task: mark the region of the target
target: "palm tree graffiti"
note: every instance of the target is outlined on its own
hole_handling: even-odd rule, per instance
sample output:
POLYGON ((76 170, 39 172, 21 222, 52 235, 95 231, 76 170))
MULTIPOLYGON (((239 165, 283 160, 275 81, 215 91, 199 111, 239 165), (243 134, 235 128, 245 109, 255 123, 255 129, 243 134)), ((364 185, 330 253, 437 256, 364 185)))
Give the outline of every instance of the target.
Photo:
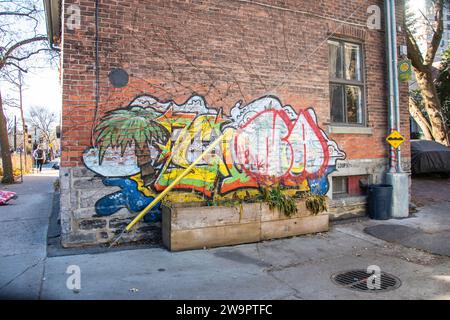
POLYGON ((106 151, 109 147, 120 147, 121 155, 123 156, 127 148, 134 146, 134 150, 137 160, 137 164, 140 169, 142 179, 146 186, 152 184, 155 176, 154 162, 151 156, 150 145, 159 150, 166 144, 169 134, 166 128, 154 120, 163 114, 151 108, 144 108, 136 106, 130 108, 114 110, 106 114, 95 129, 97 136, 96 142, 99 147, 99 160, 100 164, 103 162, 106 151))

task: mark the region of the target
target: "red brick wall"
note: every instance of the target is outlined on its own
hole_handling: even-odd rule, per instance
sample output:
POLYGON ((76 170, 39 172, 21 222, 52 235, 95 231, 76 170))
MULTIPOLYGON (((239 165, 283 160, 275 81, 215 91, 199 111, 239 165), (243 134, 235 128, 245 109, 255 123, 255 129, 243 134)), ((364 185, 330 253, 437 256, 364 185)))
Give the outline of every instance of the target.
MULTIPOLYGON (((278 96, 284 104, 290 104, 296 109, 314 107, 321 127, 325 129, 330 120, 328 70, 328 49, 326 39, 333 32, 341 38, 358 39, 364 43, 366 91, 366 101, 368 113, 368 126, 373 127, 373 135, 335 134, 331 136, 346 153, 348 159, 387 157, 387 146, 384 140, 387 133, 387 106, 384 20, 382 30, 369 30, 365 27, 368 16, 366 9, 371 4, 378 4, 383 9, 383 1, 347 0, 310 1, 290 0, 258 0, 262 3, 284 7, 292 11, 231 0, 129 1, 100 0, 99 41, 100 83, 100 96, 97 120, 107 111, 126 105, 136 96, 143 93, 151 94, 162 100, 172 99, 181 104, 194 92, 204 96, 209 105, 224 108, 225 114, 240 99, 248 102, 269 93, 278 96), (129 84, 123 88, 115 88, 108 82, 108 71, 119 66, 130 74, 129 84), (351 25, 342 25, 333 19, 344 20, 350 16, 351 25), (318 18, 315 14, 329 18, 318 18)), ((66 0, 64 5, 79 4, 82 16, 80 29, 71 31, 64 27, 63 57, 62 167, 82 166, 81 153, 91 145, 91 132, 95 113, 95 0, 66 0)), ((409 139, 409 117, 407 106, 407 85, 401 84, 402 133, 409 139)), ((399 24, 402 22, 402 1, 398 1, 399 24)), ((409 144, 404 144, 403 154, 409 157, 409 144)), ((403 34, 399 33, 399 44, 405 43, 403 34)))

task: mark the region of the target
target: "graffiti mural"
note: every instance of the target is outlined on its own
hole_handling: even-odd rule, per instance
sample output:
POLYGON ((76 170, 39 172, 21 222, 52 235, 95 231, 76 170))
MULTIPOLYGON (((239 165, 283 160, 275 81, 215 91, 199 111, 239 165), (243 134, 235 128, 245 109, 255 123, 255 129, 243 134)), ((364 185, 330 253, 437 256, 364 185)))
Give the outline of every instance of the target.
MULTIPOLYGON (((99 199, 96 204, 96 213, 103 216, 112 214, 125 207, 132 212, 138 212, 154 199, 155 195, 162 191, 198 157, 217 137, 222 136, 222 142, 199 162, 192 172, 185 176, 167 197, 173 202, 200 201, 214 197, 218 200, 243 197, 250 194, 257 194, 260 187, 280 183, 286 190, 301 191, 310 190, 315 193, 324 194, 328 191, 328 175, 336 169, 336 161, 345 158, 345 153, 341 151, 335 141, 329 139, 325 133, 318 125, 317 116, 312 108, 296 111, 290 105, 285 105, 275 96, 262 97, 245 105, 240 101, 232 107, 228 117, 223 111, 209 106, 203 97, 195 95, 182 104, 177 104, 173 101, 162 102, 147 94, 134 99, 129 106, 108 112, 96 127, 96 145, 87 150, 83 156, 85 166, 104 178, 103 183, 107 186, 117 186, 121 190, 99 199)), ((155 208, 146 218, 151 222, 160 219, 159 209, 155 208)))

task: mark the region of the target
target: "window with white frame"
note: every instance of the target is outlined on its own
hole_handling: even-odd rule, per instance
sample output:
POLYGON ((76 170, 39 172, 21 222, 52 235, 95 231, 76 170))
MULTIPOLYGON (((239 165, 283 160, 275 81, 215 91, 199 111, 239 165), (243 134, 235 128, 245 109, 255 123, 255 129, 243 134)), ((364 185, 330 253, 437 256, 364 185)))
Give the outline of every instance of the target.
POLYGON ((329 60, 330 92, 331 122, 335 124, 348 124, 365 125, 363 68, 362 55, 362 47, 360 44, 337 40, 331 40, 328 42, 329 50, 329 60))

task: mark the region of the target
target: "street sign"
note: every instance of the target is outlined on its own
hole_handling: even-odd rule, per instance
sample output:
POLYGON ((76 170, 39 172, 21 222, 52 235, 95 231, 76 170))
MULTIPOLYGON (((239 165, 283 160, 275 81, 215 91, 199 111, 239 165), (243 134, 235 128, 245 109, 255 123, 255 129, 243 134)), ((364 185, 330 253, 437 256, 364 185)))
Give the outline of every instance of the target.
POLYGON ((397 130, 393 130, 388 136, 386 139, 386 140, 392 147, 397 148, 405 141, 405 139, 397 130))
POLYGON ((399 80, 403 82, 409 81, 411 79, 412 75, 412 68, 411 61, 407 59, 399 62, 398 66, 399 80))

